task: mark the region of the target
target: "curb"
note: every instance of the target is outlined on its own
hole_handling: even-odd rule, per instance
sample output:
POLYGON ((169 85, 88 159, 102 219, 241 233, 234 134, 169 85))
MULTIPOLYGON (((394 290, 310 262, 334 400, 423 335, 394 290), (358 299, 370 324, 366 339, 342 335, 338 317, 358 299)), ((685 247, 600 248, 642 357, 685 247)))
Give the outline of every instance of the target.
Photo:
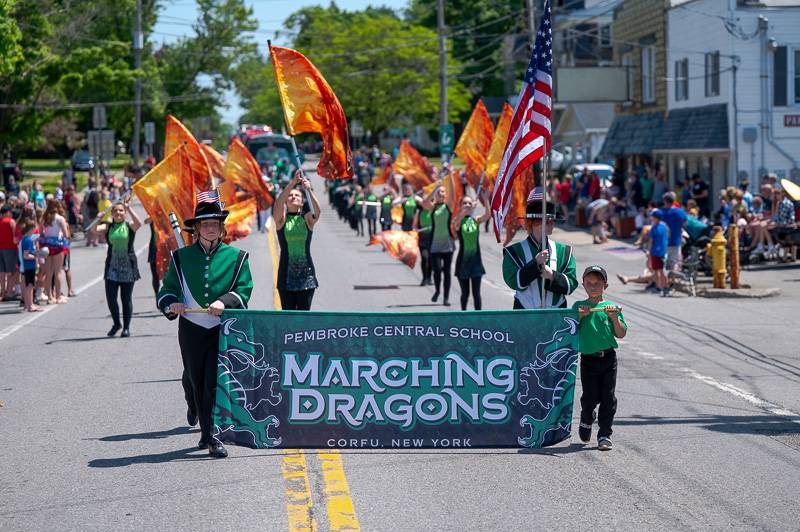
POLYGON ((780 295, 780 288, 750 289, 725 289, 703 288, 698 288, 696 293, 697 297, 702 297, 714 299, 730 298, 733 299, 761 299, 773 297, 780 295))

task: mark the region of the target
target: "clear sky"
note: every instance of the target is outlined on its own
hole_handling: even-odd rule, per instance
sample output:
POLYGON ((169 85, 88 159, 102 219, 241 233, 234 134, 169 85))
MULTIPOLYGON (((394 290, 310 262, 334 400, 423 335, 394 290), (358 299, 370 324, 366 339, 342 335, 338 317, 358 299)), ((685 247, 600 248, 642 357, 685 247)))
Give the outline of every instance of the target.
MULTIPOLYGON (((266 54, 267 49, 266 40, 270 39, 279 44, 287 44, 286 39, 280 36, 283 21, 295 11, 303 7, 315 5, 329 5, 327 0, 244 0, 246 4, 254 9, 254 17, 258 20, 259 28, 253 37, 259 44, 259 48, 266 54)), ((167 0, 152 34, 148 38, 154 44, 171 42, 182 36, 193 35, 192 24, 197 16, 196 3, 192 0, 167 0)), ((386 6, 398 10, 407 7, 407 0, 339 0, 335 3, 343 10, 360 10, 370 5, 386 6)), ((220 108, 225 122, 236 124, 243 111, 238 104, 238 99, 235 93, 227 94, 227 101, 220 102, 229 106, 220 108)))

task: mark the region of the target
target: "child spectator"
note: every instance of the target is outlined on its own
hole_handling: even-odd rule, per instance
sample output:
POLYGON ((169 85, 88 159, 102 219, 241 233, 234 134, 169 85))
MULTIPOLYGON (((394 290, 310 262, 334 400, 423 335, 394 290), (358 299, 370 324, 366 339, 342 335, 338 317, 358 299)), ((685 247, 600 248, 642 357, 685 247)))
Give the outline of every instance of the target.
POLYGON ((31 221, 25 221, 21 227, 22 238, 19 245, 20 251, 20 260, 21 272, 23 276, 23 301, 25 310, 29 312, 37 312, 42 310, 40 307, 34 304, 34 290, 36 282, 36 273, 37 265, 35 245, 33 235, 36 225, 31 221))
POLYGON ((668 249, 668 230, 666 224, 663 223, 663 212, 659 209, 655 209, 650 212, 652 224, 647 238, 650 242, 650 268, 654 273, 655 277, 656 289, 660 291, 663 297, 667 295, 667 280, 665 270, 665 263, 668 249))
POLYGON ((617 305, 603 297, 604 290, 608 287, 606 270, 599 266, 590 266, 583 272, 583 286, 588 296, 585 300, 575 302, 572 308, 578 310, 580 320, 578 332, 581 356, 580 368, 582 388, 579 436, 582 442, 587 443, 591 440, 592 426, 596 417, 598 422, 598 450, 608 451, 612 449, 612 426, 617 404, 615 393, 617 366, 616 350, 618 346, 616 339, 626 337, 627 327, 620 309, 617 305), (598 415, 594 414, 599 404, 598 415))

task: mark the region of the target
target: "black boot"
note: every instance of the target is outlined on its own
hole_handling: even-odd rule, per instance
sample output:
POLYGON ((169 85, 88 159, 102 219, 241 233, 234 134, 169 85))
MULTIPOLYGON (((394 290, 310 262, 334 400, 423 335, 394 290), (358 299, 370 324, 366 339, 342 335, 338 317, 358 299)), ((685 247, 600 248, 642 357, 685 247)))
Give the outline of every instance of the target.
POLYGON ((215 458, 226 458, 228 455, 228 453, 224 446, 220 443, 212 443, 209 447, 209 455, 215 458))
POLYGON ((107 334, 108 337, 112 337, 116 335, 122 327, 118 324, 114 324, 107 334))

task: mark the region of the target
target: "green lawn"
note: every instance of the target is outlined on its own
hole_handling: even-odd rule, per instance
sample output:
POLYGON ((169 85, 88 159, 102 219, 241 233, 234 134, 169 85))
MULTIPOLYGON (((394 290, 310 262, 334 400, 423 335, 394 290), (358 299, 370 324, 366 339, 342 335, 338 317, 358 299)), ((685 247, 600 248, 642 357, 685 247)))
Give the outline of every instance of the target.
MULTIPOLYGON (((23 172, 37 171, 48 172, 62 172, 71 164, 69 159, 65 160, 63 165, 58 159, 22 159, 20 162, 23 172)), ((121 171, 124 165, 128 163, 130 159, 126 157, 111 159, 110 166, 111 171, 121 171)))
MULTIPOLYGON (((465 168, 465 162, 457 157, 450 160, 451 166, 457 168, 465 168)), ((429 157, 428 160, 429 163, 435 166, 441 167, 442 161, 441 157, 429 157)))

